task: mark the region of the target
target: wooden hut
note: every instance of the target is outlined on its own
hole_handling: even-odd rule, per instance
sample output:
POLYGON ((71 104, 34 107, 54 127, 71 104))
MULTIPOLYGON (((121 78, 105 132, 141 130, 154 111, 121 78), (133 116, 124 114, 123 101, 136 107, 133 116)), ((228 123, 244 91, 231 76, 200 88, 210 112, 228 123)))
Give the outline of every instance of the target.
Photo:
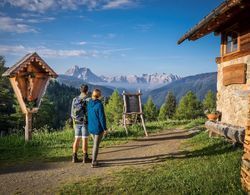
POLYGON ((22 111, 26 116, 25 139, 27 140, 31 139, 32 123, 32 113, 36 113, 38 111, 41 101, 41 99, 45 92, 50 79, 51 78, 55 78, 58 76, 41 57, 36 53, 32 53, 26 55, 19 61, 14 65, 7 70, 2 76, 6 76, 9 77, 12 86, 20 106, 22 111))
POLYGON ((217 87, 217 110, 221 112, 221 116, 220 121, 212 122, 208 122, 206 125, 208 129, 244 144, 244 152, 242 167, 242 182, 247 191, 250 191, 250 106, 249 108, 250 102, 250 0, 226 0, 203 19, 183 36, 177 43, 180 44, 187 39, 194 41, 213 32, 215 36, 221 36, 220 56, 216 58, 216 63, 218 64, 217 87))

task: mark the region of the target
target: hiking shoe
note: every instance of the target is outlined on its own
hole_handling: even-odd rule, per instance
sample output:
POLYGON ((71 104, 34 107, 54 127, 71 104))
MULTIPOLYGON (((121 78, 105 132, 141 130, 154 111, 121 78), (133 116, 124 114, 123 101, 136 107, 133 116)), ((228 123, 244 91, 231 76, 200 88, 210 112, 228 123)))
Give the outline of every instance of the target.
POLYGON ((91 166, 92 168, 96 168, 99 167, 99 163, 96 161, 94 162, 92 162, 91 166))
POLYGON ((83 160, 82 162, 85 163, 90 163, 91 161, 90 157, 89 159, 87 152, 85 155, 84 153, 83 160))
POLYGON ((77 153, 74 153, 72 156, 72 162, 75 163, 79 162, 79 160, 77 156, 77 153))

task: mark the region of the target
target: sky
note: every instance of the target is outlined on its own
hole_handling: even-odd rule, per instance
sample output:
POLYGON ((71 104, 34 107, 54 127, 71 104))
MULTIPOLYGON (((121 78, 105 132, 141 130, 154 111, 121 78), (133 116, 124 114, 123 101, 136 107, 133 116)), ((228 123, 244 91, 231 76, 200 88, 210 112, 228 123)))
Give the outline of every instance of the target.
POLYGON ((186 41, 180 45, 177 44, 178 39, 188 30, 196 24, 206 15, 222 2, 221 0, 112 0, 0 0, 0 55, 5 56, 7 67, 14 64, 27 53, 36 52, 59 74, 63 73, 68 69, 75 65, 89 68, 98 75, 110 75, 108 76, 135 74, 140 75, 143 73, 172 73, 181 76, 185 76, 208 72, 214 72, 217 68, 215 61, 215 57, 219 56, 219 50, 220 38, 211 34, 196 41, 186 41))

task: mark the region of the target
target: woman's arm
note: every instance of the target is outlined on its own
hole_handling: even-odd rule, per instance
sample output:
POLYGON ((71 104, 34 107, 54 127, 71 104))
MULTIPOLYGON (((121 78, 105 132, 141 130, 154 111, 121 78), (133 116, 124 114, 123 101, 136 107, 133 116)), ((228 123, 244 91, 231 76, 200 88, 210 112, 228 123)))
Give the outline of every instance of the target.
POLYGON ((106 131, 107 130, 106 123, 106 118, 103 105, 104 104, 100 104, 98 111, 100 112, 98 112, 99 118, 99 120, 103 130, 106 131))

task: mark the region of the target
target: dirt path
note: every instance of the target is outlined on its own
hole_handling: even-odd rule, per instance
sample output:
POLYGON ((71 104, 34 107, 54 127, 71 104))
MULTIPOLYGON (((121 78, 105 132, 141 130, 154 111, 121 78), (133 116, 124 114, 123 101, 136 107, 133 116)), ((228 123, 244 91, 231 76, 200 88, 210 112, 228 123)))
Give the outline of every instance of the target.
POLYGON ((180 146, 182 141, 187 139, 192 136, 196 132, 190 132, 179 130, 168 131, 170 130, 156 134, 152 134, 148 137, 135 140, 125 144, 101 149, 98 159, 102 166, 99 168, 94 169, 90 168, 90 164, 86 164, 78 163, 74 164, 70 162, 71 158, 67 161, 46 163, 31 163, 14 167, 0 168, 0 194, 45 194, 53 194, 54 190, 59 186, 66 183, 77 181, 85 177, 104 174, 107 172, 120 169, 127 166, 141 166, 152 163, 158 163, 173 155, 177 155, 180 151, 180 146))

